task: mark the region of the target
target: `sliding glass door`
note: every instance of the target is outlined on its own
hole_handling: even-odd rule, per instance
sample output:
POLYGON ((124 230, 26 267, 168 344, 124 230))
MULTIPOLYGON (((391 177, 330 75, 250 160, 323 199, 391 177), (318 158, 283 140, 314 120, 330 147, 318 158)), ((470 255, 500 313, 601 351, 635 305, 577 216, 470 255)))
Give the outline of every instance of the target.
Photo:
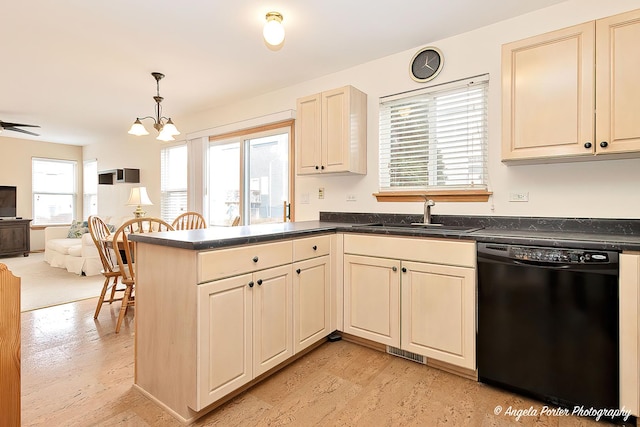
POLYGON ((208 222, 212 225, 232 225, 238 218, 241 225, 284 222, 285 204, 291 200, 290 171, 291 163, 290 159, 291 135, 290 127, 286 127, 244 134, 239 136, 211 141, 208 152, 208 222))

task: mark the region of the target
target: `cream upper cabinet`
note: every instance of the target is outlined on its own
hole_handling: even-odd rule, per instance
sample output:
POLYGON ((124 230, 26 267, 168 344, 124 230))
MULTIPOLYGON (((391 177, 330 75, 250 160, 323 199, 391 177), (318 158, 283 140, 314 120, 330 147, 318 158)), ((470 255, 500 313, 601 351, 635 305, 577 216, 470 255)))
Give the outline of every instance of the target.
POLYGON ((568 156, 588 156, 594 153, 593 133, 594 125, 594 42, 595 24, 592 22, 502 45, 502 160, 537 159, 568 156))
POLYGON ((596 21, 596 151, 604 153, 617 153, 640 152, 640 85, 638 81, 640 66, 640 54, 638 50, 640 43, 640 9, 596 21))
POLYGON ((296 138, 297 144, 297 173, 301 175, 307 174, 347 172, 357 174, 366 174, 366 138, 367 116, 367 95, 350 85, 340 88, 308 96, 297 100, 296 138))
POLYGON ((629 156, 640 154, 640 122, 633 116, 640 106, 640 89, 635 79, 640 59, 635 53, 640 42, 640 10, 586 23, 503 45, 502 54, 502 161, 514 161, 545 162, 578 159, 593 159, 594 154, 625 153, 629 156))

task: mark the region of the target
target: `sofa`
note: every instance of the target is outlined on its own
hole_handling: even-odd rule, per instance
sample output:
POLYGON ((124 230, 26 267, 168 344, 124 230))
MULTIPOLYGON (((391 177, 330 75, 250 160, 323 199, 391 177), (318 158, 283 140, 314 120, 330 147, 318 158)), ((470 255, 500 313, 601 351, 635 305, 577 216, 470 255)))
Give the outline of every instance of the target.
MULTIPOLYGON (((88 225, 86 221, 75 221, 69 226, 52 226, 46 227, 44 232, 45 242, 44 260, 53 267, 64 268, 68 271, 79 275, 92 276, 101 274, 102 269, 102 265, 98 251, 92 239, 88 229, 88 225)), ((110 217, 101 218, 114 230, 130 218, 110 217)))

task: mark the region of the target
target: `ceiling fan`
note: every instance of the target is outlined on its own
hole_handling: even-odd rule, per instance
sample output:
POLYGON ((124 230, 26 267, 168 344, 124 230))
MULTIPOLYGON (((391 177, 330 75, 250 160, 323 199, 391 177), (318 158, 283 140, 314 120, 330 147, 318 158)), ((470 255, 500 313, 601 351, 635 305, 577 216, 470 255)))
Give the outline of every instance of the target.
POLYGON ((36 125, 22 124, 16 123, 4 122, 0 119, 0 133, 4 130, 10 131, 19 132, 35 136, 39 136, 40 135, 33 132, 22 129, 19 128, 22 127, 34 127, 38 128, 41 127, 36 125))

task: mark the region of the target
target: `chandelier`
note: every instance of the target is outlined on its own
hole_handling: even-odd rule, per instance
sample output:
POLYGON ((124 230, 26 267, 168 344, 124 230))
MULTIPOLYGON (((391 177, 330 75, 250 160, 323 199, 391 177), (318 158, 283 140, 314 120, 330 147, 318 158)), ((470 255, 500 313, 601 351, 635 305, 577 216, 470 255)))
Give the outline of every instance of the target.
POLYGON ((151 75, 155 78, 157 85, 157 94, 153 97, 156 103, 155 110, 155 117, 151 116, 137 118, 127 133, 138 136, 148 135, 149 133, 140 120, 151 119, 154 121, 153 127, 159 132, 157 139, 163 141, 170 141, 174 140, 174 136, 180 134, 176 127, 170 118, 162 116, 162 110, 161 103, 163 100, 159 93, 159 81, 165 77, 164 74, 157 72, 152 72, 151 75))

